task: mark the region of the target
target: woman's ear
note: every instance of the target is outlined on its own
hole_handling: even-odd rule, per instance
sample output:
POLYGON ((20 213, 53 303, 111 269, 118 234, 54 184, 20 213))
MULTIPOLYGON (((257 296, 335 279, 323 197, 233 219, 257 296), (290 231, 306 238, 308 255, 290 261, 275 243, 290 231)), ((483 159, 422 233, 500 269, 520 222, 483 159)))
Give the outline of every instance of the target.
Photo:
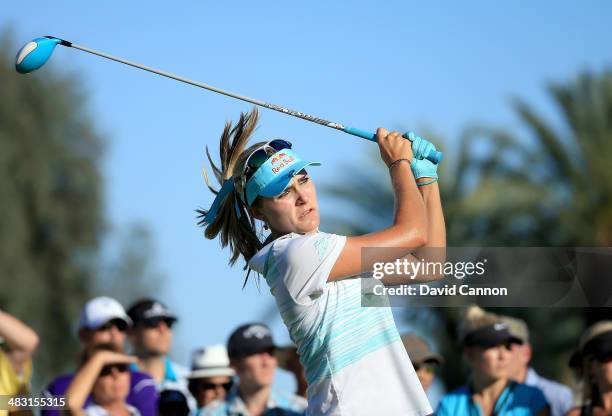
POLYGON ((250 213, 252 217, 261 221, 266 222, 265 217, 262 212, 260 208, 254 205, 250 208, 250 213))

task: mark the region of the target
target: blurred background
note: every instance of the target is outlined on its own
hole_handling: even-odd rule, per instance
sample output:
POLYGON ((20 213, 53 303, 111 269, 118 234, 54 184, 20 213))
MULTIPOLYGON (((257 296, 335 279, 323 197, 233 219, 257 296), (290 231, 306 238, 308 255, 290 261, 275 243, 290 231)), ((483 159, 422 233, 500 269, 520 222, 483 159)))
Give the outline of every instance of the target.
MULTIPOLYGON (((505 4, 477 1, 467 3, 377 2, 187 2, 172 3, 32 1, 4 5, 0 24, 0 307, 29 323, 42 337, 35 359, 35 384, 42 387, 53 375, 72 368, 78 348, 76 332, 79 308, 91 296, 110 295, 126 305, 148 294, 167 303, 179 317, 174 344, 174 360, 187 364, 193 348, 226 341, 229 332, 245 321, 262 320, 271 325, 279 344, 289 340, 266 286, 251 282, 242 290, 243 267, 228 268, 229 255, 197 228, 195 209, 209 206, 213 199, 202 178, 207 145, 216 156, 223 124, 251 108, 248 104, 60 46, 49 63, 34 74, 18 75, 13 68, 17 49, 35 37, 50 35, 242 94, 363 129, 413 130, 438 144, 445 153, 440 180, 446 217, 449 246, 612 246, 612 58, 609 2, 540 1, 505 4)), ((324 163, 312 173, 319 190, 323 231, 353 234, 375 230, 391 222, 393 202, 387 174, 373 143, 264 109, 254 140, 287 137, 304 157, 324 163)), ((531 325, 535 367, 546 376, 568 381, 567 359, 586 324, 611 315, 606 308, 572 309, 511 309, 494 311, 521 317, 531 325)), ((427 337, 447 359, 441 377, 449 390, 465 380, 455 339, 459 310, 450 308, 395 309, 399 329, 412 329, 427 337)))

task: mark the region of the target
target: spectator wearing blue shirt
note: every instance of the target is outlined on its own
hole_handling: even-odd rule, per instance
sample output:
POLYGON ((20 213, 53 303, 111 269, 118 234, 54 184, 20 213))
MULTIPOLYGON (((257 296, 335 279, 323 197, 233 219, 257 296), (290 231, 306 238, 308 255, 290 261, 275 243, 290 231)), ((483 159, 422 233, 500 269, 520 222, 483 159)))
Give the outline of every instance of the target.
POLYGON ((608 415, 612 414, 612 321, 600 321, 587 329, 580 338, 579 348, 570 361, 570 366, 576 369, 583 387, 582 398, 582 405, 570 411, 566 416, 589 416, 608 415))
POLYGON ((518 383, 510 379, 511 357, 511 347, 514 342, 520 344, 521 340, 511 335, 506 324, 501 323, 478 307, 468 308, 464 324, 462 341, 464 358, 471 372, 470 382, 466 385, 445 395, 437 408, 436 415, 441 416, 483 416, 487 415, 502 416, 550 416, 549 407, 543 394, 539 389, 518 383))
POLYGON ((502 316, 502 322, 507 324, 511 334, 521 340, 522 344, 512 343, 511 378, 514 380, 524 384, 538 388, 541 390, 550 406, 551 412, 551 416, 564 416, 572 408, 572 391, 568 386, 540 376, 529 364, 532 356, 532 348, 529 339, 529 330, 525 321, 515 318, 506 316, 502 316))

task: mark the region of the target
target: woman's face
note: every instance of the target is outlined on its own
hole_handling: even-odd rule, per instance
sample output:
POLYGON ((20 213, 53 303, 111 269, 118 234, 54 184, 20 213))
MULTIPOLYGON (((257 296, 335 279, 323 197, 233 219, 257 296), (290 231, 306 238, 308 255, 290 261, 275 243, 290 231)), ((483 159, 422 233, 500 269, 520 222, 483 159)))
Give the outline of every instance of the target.
POLYGON ((505 378, 509 378, 510 373, 511 355, 510 346, 502 345, 488 348, 476 347, 466 348, 466 358, 469 365, 473 372, 494 380, 505 378))
POLYGON ((608 391, 612 389, 612 355, 606 358, 599 361, 594 359, 591 364, 591 374, 593 374, 594 378, 600 389, 600 391, 608 391))
POLYGON ((111 365, 104 367, 96 381, 92 390, 92 397, 95 403, 102 406, 120 401, 124 402, 129 393, 130 385, 130 373, 127 364, 120 364, 116 365, 111 365))
POLYGON ((255 217, 264 221, 268 224, 273 233, 280 235, 291 233, 307 234, 317 230, 319 226, 320 220, 318 209, 316 191, 313 181, 305 171, 294 177, 284 192, 277 197, 269 198, 260 198, 256 207, 253 207, 253 213, 255 217))

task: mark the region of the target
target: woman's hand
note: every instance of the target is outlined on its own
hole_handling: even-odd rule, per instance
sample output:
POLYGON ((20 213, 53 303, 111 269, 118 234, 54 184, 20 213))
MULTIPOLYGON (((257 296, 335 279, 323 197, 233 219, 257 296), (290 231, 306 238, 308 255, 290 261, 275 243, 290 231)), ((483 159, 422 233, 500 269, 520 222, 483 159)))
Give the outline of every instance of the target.
POLYGON ((402 137, 402 133, 395 131, 389 133, 387 129, 383 128, 377 128, 377 140, 381 156, 383 160, 388 167, 395 161, 401 159, 407 159, 409 163, 413 160, 412 144, 410 141, 402 137))

